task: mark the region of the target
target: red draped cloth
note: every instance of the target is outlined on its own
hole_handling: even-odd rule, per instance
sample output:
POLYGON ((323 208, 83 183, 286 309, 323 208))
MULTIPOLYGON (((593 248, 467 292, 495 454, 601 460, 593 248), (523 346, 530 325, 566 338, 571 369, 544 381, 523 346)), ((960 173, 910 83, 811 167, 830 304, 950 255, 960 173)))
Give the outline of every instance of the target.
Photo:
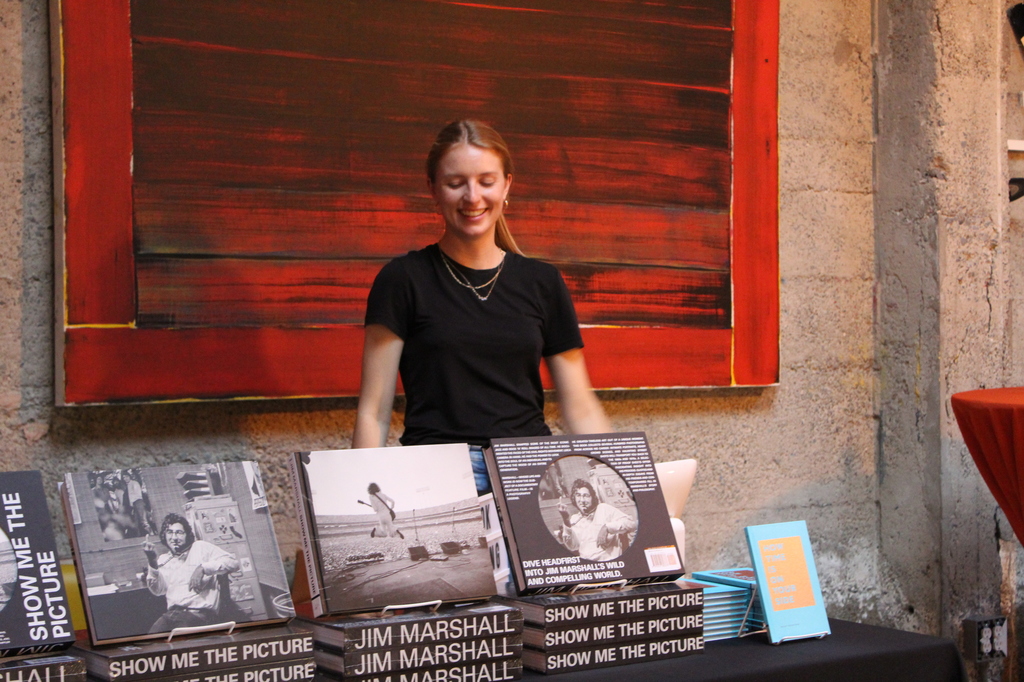
POLYGON ((984 480, 1009 521, 1019 541, 1024 542, 1024 387, 976 390, 958 393, 951 397, 953 411, 967 446, 984 480))

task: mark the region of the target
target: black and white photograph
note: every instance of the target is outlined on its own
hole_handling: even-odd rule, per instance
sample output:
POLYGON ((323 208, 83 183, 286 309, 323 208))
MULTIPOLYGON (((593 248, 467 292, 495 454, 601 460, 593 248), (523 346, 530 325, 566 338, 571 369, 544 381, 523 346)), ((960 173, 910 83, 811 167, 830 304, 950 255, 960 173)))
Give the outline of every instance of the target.
POLYGON ((227 462, 66 474, 65 497, 92 641, 96 644, 159 636, 179 627, 204 627, 227 623, 248 624, 283 620, 295 614, 257 465, 251 462, 227 462))
POLYGON ((642 432, 493 439, 484 454, 507 545, 517 595, 538 594, 567 590, 576 585, 624 580, 631 584, 671 581, 681 576, 683 567, 646 436, 642 432))
POLYGON ((613 468, 596 458, 582 454, 561 457, 553 461, 547 468, 541 480, 537 498, 546 527, 555 539, 571 552, 583 559, 594 561, 608 561, 619 557, 632 543, 636 536, 638 525, 638 516, 636 503, 625 481, 613 468))
POLYGON ((300 454, 310 503, 326 613, 337 613, 441 599, 445 601, 488 597, 496 592, 480 507, 466 444, 456 444, 311 452, 300 454))
POLYGON ((156 532, 147 490, 137 467, 117 470, 89 473, 89 481, 93 496, 93 504, 105 540, 119 540, 127 538, 143 537, 156 532))

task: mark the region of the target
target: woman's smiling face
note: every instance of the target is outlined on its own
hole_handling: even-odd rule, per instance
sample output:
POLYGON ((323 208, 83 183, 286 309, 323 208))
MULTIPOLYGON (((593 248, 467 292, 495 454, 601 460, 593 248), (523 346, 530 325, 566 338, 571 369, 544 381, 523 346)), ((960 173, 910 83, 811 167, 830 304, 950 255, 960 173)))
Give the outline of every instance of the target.
POLYGON ((502 213, 512 180, 511 176, 505 173, 500 157, 493 151, 468 144, 460 144, 451 148, 440 160, 435 177, 430 186, 432 194, 445 221, 447 230, 452 231, 456 237, 475 239, 493 234, 495 224, 502 213))

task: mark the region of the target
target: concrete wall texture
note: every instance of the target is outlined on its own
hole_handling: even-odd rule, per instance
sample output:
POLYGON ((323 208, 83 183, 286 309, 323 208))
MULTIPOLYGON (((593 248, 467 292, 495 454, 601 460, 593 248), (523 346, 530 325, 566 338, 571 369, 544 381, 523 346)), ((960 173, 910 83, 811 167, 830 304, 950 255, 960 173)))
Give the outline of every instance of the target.
MULTIPOLYGON (((689 569, 749 564, 742 531, 747 524, 807 519, 829 612, 833 616, 958 637, 964 616, 1002 612, 1017 620, 1024 600, 1024 567, 1020 547, 974 468, 949 407, 949 394, 982 386, 1024 385, 1024 204, 1008 204, 1006 177, 1024 174, 1024 155, 1006 155, 1005 138, 1024 138, 1024 51, 1014 40, 1005 16, 1009 0, 782 0, 779 95, 781 310, 781 381, 767 389, 611 392, 601 396, 617 430, 645 430, 659 459, 699 458, 698 479, 687 509, 689 569)), ((352 399, 62 408, 53 407, 53 241, 48 12, 45 0, 2 0, 0 12, 0 467, 41 469, 51 490, 65 471, 252 457, 262 465, 283 553, 290 556, 298 542, 284 458, 295 450, 347 447, 356 406, 352 399)), ((51 501, 55 521, 59 507, 55 491, 51 501)))

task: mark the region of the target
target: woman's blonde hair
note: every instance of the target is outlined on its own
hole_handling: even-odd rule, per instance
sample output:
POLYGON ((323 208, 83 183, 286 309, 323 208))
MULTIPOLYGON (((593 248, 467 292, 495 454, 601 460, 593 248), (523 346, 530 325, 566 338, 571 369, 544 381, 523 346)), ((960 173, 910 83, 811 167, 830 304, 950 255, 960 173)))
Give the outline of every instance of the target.
MULTIPOLYGON (((513 164, 507 145, 500 135, 491 127, 479 121, 465 119, 451 122, 439 132, 427 156, 426 163, 426 174, 432 185, 435 181, 437 170, 441 160, 449 150, 460 144, 467 144, 494 152, 499 156, 506 177, 513 174, 513 164)), ((503 213, 496 222, 495 242, 498 247, 506 251, 522 254, 510 232, 503 213)))

